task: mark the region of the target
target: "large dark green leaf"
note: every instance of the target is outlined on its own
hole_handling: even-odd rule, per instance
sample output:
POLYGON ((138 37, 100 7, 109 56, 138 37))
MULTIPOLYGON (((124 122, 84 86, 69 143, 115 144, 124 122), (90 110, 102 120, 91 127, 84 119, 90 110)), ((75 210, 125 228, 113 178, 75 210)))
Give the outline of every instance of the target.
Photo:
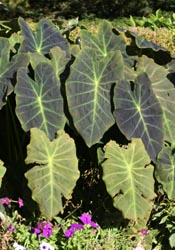
POLYGON ((169 199, 175 199, 175 157, 174 150, 171 148, 167 146, 162 149, 158 156, 157 162, 155 168, 155 175, 158 182, 162 184, 163 188, 168 196, 169 199))
POLYGON ((60 91, 60 82, 54 71, 53 67, 48 63, 41 63, 36 66, 35 73, 35 80, 31 79, 27 73, 27 69, 23 68, 19 69, 17 76, 17 84, 15 89, 16 97, 16 112, 19 119, 24 130, 27 131, 31 129, 29 128, 36 127, 42 129, 46 133, 49 138, 54 138, 55 134, 57 130, 63 128, 65 124, 65 118, 63 110, 63 100, 60 91))
POLYGON ((126 52, 127 44, 125 38, 124 40, 124 35, 120 35, 120 34, 117 30, 113 31, 113 28, 110 22, 109 22, 105 20, 100 23, 98 33, 94 35, 90 32, 86 30, 81 30, 80 36, 81 38, 81 45, 82 49, 86 47, 95 49, 97 54, 105 58, 110 51, 115 51, 120 50, 124 60, 124 68, 125 78, 126 76, 128 80, 133 80, 133 74, 132 68, 134 64, 134 58, 132 58, 132 56, 129 57, 126 52))
POLYGON ((147 40, 143 37, 139 36, 134 32, 127 30, 126 32, 127 36, 131 37, 132 39, 133 37, 138 48, 144 49, 148 49, 149 48, 155 51, 160 51, 158 50, 167 51, 167 53, 168 53, 167 49, 153 42, 147 40))
POLYGON ((6 97, 13 91, 13 87, 10 80, 13 76, 14 72, 20 67, 25 66, 28 64, 29 59, 27 55, 21 54, 16 55, 10 62, 10 44, 7 38, 0 38, 0 110, 6 102, 6 97))
POLYGON ((137 138, 141 138, 144 144, 146 149, 152 160, 155 160, 157 156, 163 145, 163 140, 162 117, 162 110, 160 105, 151 87, 151 83, 146 73, 141 73, 136 79, 135 83, 131 84, 127 81, 120 81, 116 86, 115 93, 114 102, 116 109, 114 112, 114 116, 119 127, 122 132, 128 139, 137 138))
POLYGON ((94 34, 86 30, 81 30, 80 36, 81 38, 81 44, 82 48, 86 47, 93 48, 97 51, 98 54, 104 57, 107 56, 108 52, 113 51, 120 50, 122 54, 126 52, 126 42, 122 36, 120 35, 115 35, 113 31, 112 30, 112 26, 109 22, 105 21, 104 21, 100 24, 98 33, 94 35, 94 34))
POLYGON ((31 29, 24 20, 24 19, 20 17, 19 20, 19 24, 21 28, 24 39, 22 43, 20 48, 20 52, 38 52, 44 54, 45 54, 49 53, 50 49, 56 46, 60 47, 62 50, 66 51, 66 55, 70 57, 69 48, 66 39, 64 38, 56 27, 51 21, 44 19, 40 20, 36 28, 36 32, 33 32, 31 29))
POLYGON ((31 139, 30 143, 27 147, 27 153, 26 164, 34 164, 34 167, 28 171, 25 175, 28 180, 28 184, 32 192, 32 196, 34 200, 38 202, 41 211, 43 215, 50 219, 52 218, 60 212, 63 212, 62 196, 67 199, 71 198, 72 192, 77 180, 79 177, 78 164, 78 160, 76 156, 76 150, 74 142, 72 138, 62 130, 58 131, 57 138, 52 141, 51 142, 44 132, 34 127, 31 131, 31 139))
POLYGON ((123 59, 120 51, 112 51, 107 54, 106 57, 99 59, 98 52, 96 55, 96 50, 91 48, 85 48, 87 49, 82 49, 71 68, 71 72, 66 85, 67 95, 70 112, 73 118, 74 124, 80 134, 81 134, 88 146, 91 146, 99 141, 103 135, 104 132, 114 123, 114 119, 111 113, 111 88, 112 84, 123 77, 123 59))
POLYGON ((174 124, 175 118, 175 91, 174 84, 167 78, 168 74, 169 73, 167 69, 155 63, 152 59, 148 58, 144 55, 138 62, 137 66, 137 70, 139 73, 143 72, 147 72, 148 75, 154 92, 161 105, 161 107, 163 111, 163 115, 164 135, 164 139, 168 141, 173 145, 175 145, 175 122, 174 124))
POLYGON ((106 145, 104 158, 107 158, 102 165, 103 173, 103 179, 106 185, 108 193, 113 197, 114 206, 123 212, 124 217, 138 222, 139 219, 148 219, 153 203, 152 201, 155 196, 154 189, 153 166, 149 165, 150 163, 150 159, 145 149, 141 139, 133 139, 131 144, 129 144, 127 149, 118 145, 113 141, 111 141, 106 145))
POLYGON ((30 58, 30 62, 32 66, 33 69, 35 69, 38 64, 42 62, 49 63, 52 65, 58 79, 59 79, 60 74, 64 71, 66 65, 70 59, 69 57, 66 57, 66 52, 61 49, 58 47, 53 47, 50 51, 50 55, 51 59, 50 59, 46 57, 40 53, 36 52, 30 53, 30 52, 28 53, 30 58))

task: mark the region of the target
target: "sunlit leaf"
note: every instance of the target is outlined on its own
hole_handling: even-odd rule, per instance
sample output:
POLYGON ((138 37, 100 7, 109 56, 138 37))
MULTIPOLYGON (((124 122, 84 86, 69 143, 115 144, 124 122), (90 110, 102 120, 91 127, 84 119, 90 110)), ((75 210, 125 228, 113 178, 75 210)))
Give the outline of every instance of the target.
POLYGON ((164 190, 168 196, 169 199, 174 199, 175 197, 175 157, 174 150, 172 150, 172 148, 167 146, 162 149, 158 156, 157 162, 155 168, 155 175, 158 182, 162 184, 164 190))
POLYGON ((31 139, 30 143, 27 148, 27 154, 26 163, 35 165, 34 167, 28 171, 25 175, 28 180, 28 184, 32 192, 32 196, 34 200, 38 202, 41 211, 43 215, 50 219, 52 218, 60 212, 63 212, 63 206, 62 197, 68 199, 70 198, 77 180, 79 177, 78 164, 78 160, 76 156, 76 150, 74 142, 63 130, 58 131, 57 138, 52 141, 51 142, 44 132, 34 127, 31 131, 31 139))
POLYGON ((133 220, 137 222, 140 219, 148 218, 153 205, 153 198, 155 197, 154 190, 153 165, 149 165, 150 159, 145 149, 141 139, 133 139, 132 142, 127 149, 123 148, 118 145, 113 141, 111 141, 106 145, 104 158, 107 158, 102 165, 103 173, 103 179, 106 185, 108 193, 113 197, 114 206, 123 212, 124 217, 133 220))

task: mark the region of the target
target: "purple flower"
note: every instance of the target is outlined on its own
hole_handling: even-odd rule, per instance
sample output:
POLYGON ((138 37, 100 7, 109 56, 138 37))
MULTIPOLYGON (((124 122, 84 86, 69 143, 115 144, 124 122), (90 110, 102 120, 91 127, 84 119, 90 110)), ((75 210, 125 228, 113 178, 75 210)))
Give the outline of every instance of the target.
POLYGON ((32 234, 37 234, 37 235, 41 233, 41 230, 38 228, 33 228, 31 231, 32 234))
POLYGON ((11 200, 7 197, 3 197, 5 198, 1 198, 1 204, 4 205, 9 205, 10 201, 11 200))
POLYGON ((20 198, 18 198, 18 202, 19 208, 23 207, 24 205, 24 203, 22 199, 20 198))
POLYGON ((85 227, 81 224, 76 223, 72 223, 70 228, 74 229, 75 230, 83 230, 84 228, 85 227))
POLYGON ((96 229, 99 227, 98 224, 92 221, 88 224, 93 228, 96 229))
POLYGON ((52 224, 50 222, 44 221, 43 222, 39 222, 37 223, 37 227, 36 227, 31 230, 31 233, 36 233, 34 234, 38 235, 42 233, 42 235, 46 238, 50 237, 53 233, 52 228, 52 224))
POLYGON ((66 230, 64 235, 67 239, 68 238, 72 237, 75 233, 76 230, 83 230, 84 228, 85 227, 81 224, 76 223, 72 223, 69 229, 66 230))
POLYGON ((37 223, 37 227, 32 230, 32 233, 34 233, 38 235, 39 235, 41 232, 43 236, 47 238, 51 236, 53 233, 52 228, 52 224, 50 222, 44 221, 43 222, 39 222, 37 223))
POLYGON ((53 233, 51 228, 46 228, 44 229, 43 230, 42 235, 46 238, 50 237, 53 233))
POLYGON ((8 231, 13 232, 15 231, 15 228, 13 224, 10 224, 7 228, 8 231))
POLYGON ((96 224, 96 223, 92 221, 92 216, 88 214, 85 213, 81 215, 80 220, 84 223, 82 224, 87 224, 91 226, 91 227, 95 229, 98 228, 98 224, 96 224))
POLYGON ((45 229, 51 229, 52 228, 52 224, 51 223, 46 221, 41 221, 43 222, 38 222, 37 224, 38 228, 42 230, 45 229))
POLYGON ((64 234, 65 237, 68 238, 72 237, 74 235, 75 231, 73 228, 70 228, 66 230, 64 234))
POLYGON ((148 235, 148 233, 149 233, 147 229, 142 229, 140 232, 142 236, 148 235))
POLYGON ((85 213, 80 216, 80 220, 81 220, 83 224, 90 224, 92 217, 91 215, 85 213))
POLYGON ((70 238, 70 237, 74 236, 76 230, 83 230, 84 228, 84 226, 85 224, 89 225, 93 228, 95 229, 99 227, 97 223, 96 225, 96 223, 92 221, 92 216, 88 214, 85 214, 85 213, 81 215, 80 218, 81 221, 84 225, 80 224, 76 223, 72 223, 69 229, 66 230, 64 235, 66 238, 70 238))

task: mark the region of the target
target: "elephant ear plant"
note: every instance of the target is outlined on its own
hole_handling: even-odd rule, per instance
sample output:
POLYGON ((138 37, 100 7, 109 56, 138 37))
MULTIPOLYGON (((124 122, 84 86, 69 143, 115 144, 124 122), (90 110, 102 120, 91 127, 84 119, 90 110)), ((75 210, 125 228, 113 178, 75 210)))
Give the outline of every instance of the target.
MULTIPOLYGON (((35 32, 30 28, 23 18, 19 18, 20 31, 16 36, 16 43, 14 38, 0 38, 0 98, 1 118, 7 105, 11 111, 16 130, 28 138, 25 142, 18 137, 18 146, 24 154, 20 158, 22 167, 18 168, 17 173, 25 179, 26 178, 34 200, 38 203, 42 215, 50 219, 64 210, 63 198, 70 199, 80 175, 79 168, 81 143, 86 145, 89 151, 96 149, 97 161, 102 170, 102 179, 106 186, 107 191, 113 200, 114 207, 122 211, 124 218, 134 221, 138 224, 147 222, 154 204, 156 193, 155 181, 161 184, 169 199, 175 199, 175 158, 174 154, 175 140, 175 117, 174 60, 165 49, 151 42, 145 40, 133 33, 125 30, 114 29, 108 21, 101 21, 97 35, 85 30, 80 31, 81 46, 74 44, 69 44, 57 26, 51 22, 43 19, 38 23, 35 32), (81 142, 76 140, 77 136, 82 138, 81 142)), ((0 168, 0 181, 5 174, 5 167, 7 172, 19 162, 19 157, 13 158, 10 166, 5 157, 1 146, 2 161, 0 168)))

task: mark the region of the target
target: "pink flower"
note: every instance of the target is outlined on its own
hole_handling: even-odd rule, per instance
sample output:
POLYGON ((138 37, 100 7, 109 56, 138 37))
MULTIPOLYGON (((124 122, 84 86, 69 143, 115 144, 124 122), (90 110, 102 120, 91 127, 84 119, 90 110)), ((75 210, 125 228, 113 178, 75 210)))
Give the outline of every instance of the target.
POLYGON ((11 200, 7 197, 3 197, 5 198, 1 198, 1 204, 4 205, 9 205, 10 201, 11 200))
POLYGON ((142 229, 140 232, 142 236, 148 235, 148 233, 149 233, 147 229, 142 229))
POLYGON ((19 209, 20 208, 24 206, 24 203, 22 199, 20 198, 18 198, 19 209))

